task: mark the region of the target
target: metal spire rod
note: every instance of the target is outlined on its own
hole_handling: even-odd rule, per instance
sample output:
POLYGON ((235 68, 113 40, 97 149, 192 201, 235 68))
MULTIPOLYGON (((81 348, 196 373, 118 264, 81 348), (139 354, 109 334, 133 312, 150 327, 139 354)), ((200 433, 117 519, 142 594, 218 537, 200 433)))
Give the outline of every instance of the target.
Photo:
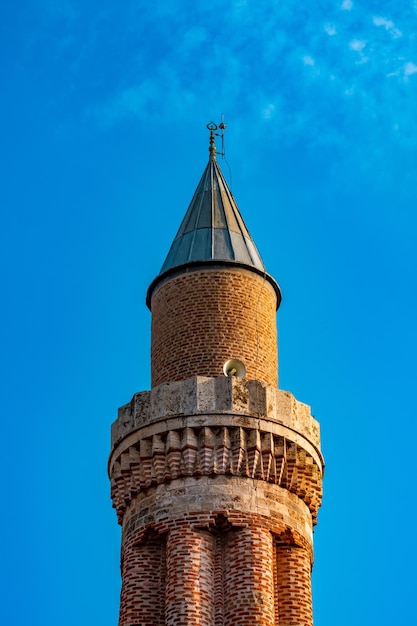
POLYGON ((215 134, 214 130, 217 130, 218 126, 212 121, 207 124, 207 127, 210 131, 210 139, 209 150, 210 158, 216 158, 215 134))
POLYGON ((207 124, 207 127, 210 131, 210 139, 209 152, 211 158, 215 158, 217 150, 215 144, 215 136, 221 137, 222 146, 222 150, 219 154, 225 159, 224 138, 224 131, 226 128, 224 121, 224 114, 222 114, 222 119, 219 125, 216 124, 212 121, 207 124), (214 132, 220 128, 220 133, 214 132))

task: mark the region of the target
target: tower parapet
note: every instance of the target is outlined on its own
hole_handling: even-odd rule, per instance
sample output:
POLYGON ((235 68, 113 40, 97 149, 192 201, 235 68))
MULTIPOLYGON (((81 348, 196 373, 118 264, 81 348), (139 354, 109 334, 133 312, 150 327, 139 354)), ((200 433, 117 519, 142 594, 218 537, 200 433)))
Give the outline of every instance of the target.
POLYGON ((131 401, 119 409, 119 415, 112 427, 112 450, 109 461, 112 497, 122 529, 122 587, 119 626, 312 626, 311 571, 313 556, 312 533, 321 501, 323 465, 318 424, 307 405, 297 401, 291 393, 278 389, 277 337, 275 315, 281 299, 279 287, 266 271, 216 161, 212 129, 209 162, 161 271, 148 290, 147 303, 152 312, 152 390, 135 394, 131 401))

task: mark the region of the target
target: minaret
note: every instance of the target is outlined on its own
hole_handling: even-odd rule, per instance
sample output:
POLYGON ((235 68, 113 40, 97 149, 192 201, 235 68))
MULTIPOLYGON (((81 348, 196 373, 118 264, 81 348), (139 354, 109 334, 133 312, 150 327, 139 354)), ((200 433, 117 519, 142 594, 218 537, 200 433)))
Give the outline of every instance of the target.
POLYGON ((312 533, 321 501, 323 460, 320 450, 319 427, 308 406, 296 400, 291 393, 278 389, 276 314, 282 296, 277 282, 268 274, 216 160, 215 125, 210 125, 209 160, 159 275, 151 282, 146 299, 152 314, 152 390, 135 394, 131 402, 121 407, 112 428, 112 450, 109 461, 113 503, 123 529, 121 556, 122 587, 119 626, 312 626, 311 573, 313 558, 312 533))

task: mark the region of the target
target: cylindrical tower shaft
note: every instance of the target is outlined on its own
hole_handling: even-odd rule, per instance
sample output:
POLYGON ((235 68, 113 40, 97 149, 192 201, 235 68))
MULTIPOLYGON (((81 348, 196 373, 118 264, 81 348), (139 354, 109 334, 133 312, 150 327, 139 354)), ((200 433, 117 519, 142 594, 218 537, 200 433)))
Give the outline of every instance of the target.
POLYGON ((247 378, 260 381, 276 387, 278 369, 276 319, 277 295, 269 277, 245 268, 226 264, 208 265, 193 267, 193 271, 166 278, 153 292, 151 301, 152 319, 152 387, 164 382, 183 380, 195 375, 208 376, 223 376, 223 365, 230 359, 237 359, 245 364, 247 378))
POLYGON ((216 125, 211 124, 210 159, 160 273, 148 289, 147 303, 152 313, 152 390, 135 394, 131 402, 121 408, 112 429, 112 450, 109 461, 113 503, 122 527, 122 588, 119 626, 312 626, 311 586, 312 532, 320 505, 323 468, 318 425, 307 406, 297 401, 290 393, 278 389, 276 311, 282 298, 276 281, 268 275, 216 161, 214 141, 216 125))

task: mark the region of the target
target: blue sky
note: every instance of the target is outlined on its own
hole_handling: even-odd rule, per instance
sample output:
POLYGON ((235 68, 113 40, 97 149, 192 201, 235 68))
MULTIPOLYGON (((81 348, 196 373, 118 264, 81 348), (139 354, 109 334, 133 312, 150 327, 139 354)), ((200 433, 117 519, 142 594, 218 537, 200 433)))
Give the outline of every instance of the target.
POLYGON ((147 286, 158 273, 208 158, 207 122, 226 116, 226 161, 220 163, 268 270, 282 286, 283 300, 278 317, 281 386, 309 404, 321 424, 326 467, 324 502, 315 534, 314 607, 316 626, 389 625, 413 622, 415 576, 415 471, 413 442, 417 434, 414 400, 416 372, 417 2, 412 0, 281 2, 238 0, 234 2, 168 1, 25 0, 3 6, 0 30, 2 219, 0 255, 2 266, 2 381, 3 503, 1 556, 5 577, 0 608, 4 623, 13 626, 116 625, 118 613, 120 532, 110 500, 106 471, 110 427, 119 406, 150 385, 149 349, 150 315, 144 303, 147 286))

